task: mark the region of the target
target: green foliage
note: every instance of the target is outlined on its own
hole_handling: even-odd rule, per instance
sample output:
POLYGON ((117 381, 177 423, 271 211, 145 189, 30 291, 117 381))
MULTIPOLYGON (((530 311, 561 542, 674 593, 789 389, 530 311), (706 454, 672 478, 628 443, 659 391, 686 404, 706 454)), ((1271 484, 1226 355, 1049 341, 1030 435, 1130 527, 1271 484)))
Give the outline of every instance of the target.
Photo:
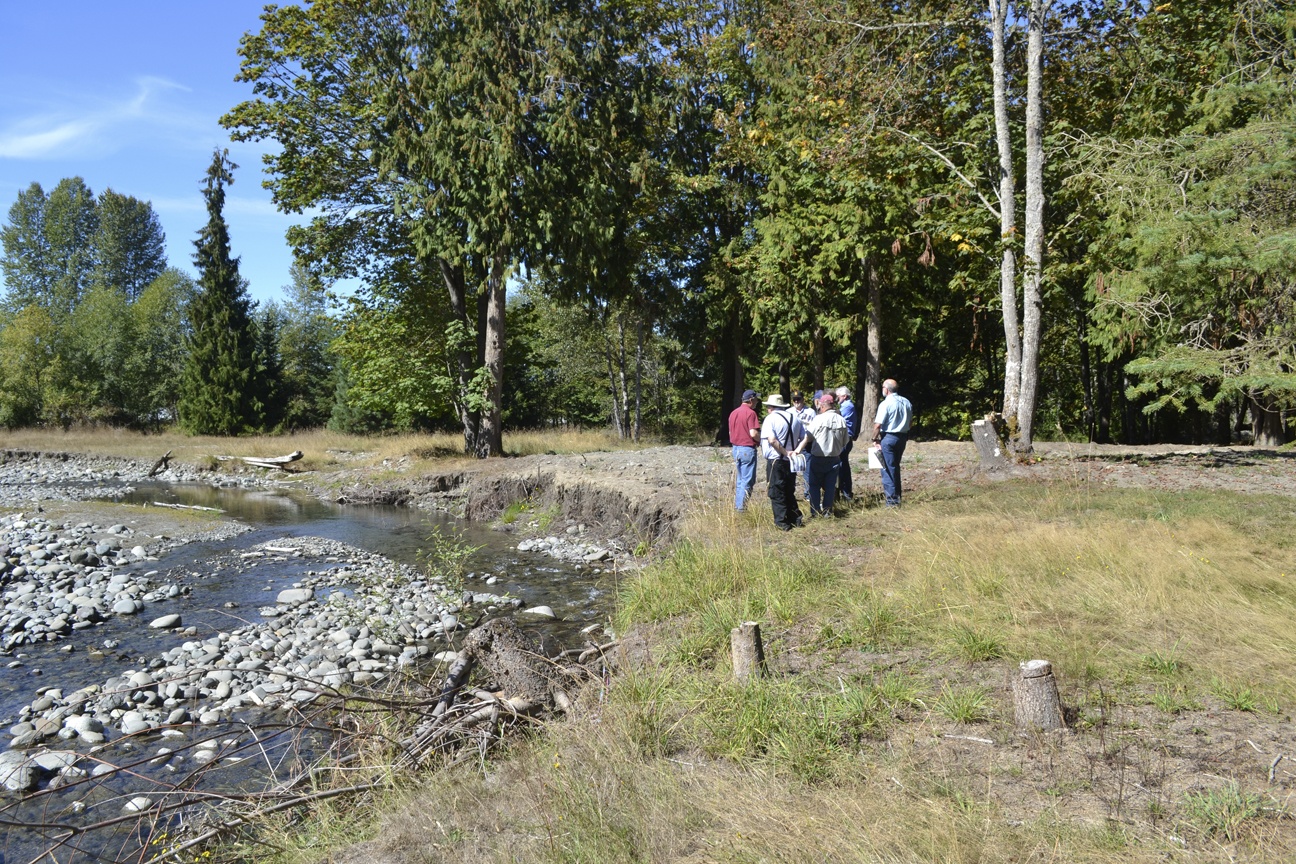
POLYGON ((165 235, 151 204, 107 189, 98 199, 98 227, 94 241, 95 261, 92 280, 95 284, 109 286, 122 292, 132 302, 166 270, 166 262, 164 250, 165 235))
POLYGON ((1256 712, 1260 706, 1260 700, 1258 694, 1249 686, 1242 684, 1233 684, 1217 679, 1212 682, 1212 690, 1228 709, 1246 712, 1256 712))
POLYGON ((990 629, 966 625, 957 625, 949 629, 948 637, 951 653, 960 659, 970 662, 981 662, 1002 658, 1006 652, 1001 635, 990 629))
POLYGON ((936 712, 957 723, 964 724, 973 724, 987 720, 990 716, 990 704, 987 692, 981 688, 971 687, 945 687, 937 699, 933 707, 936 712))
POLYGON ((702 707, 701 721, 709 734, 704 746, 714 754, 737 760, 766 763, 808 782, 828 777, 838 757, 853 752, 861 739, 877 734, 885 725, 888 711, 872 687, 843 683, 838 692, 818 693, 790 681, 756 679, 744 684, 724 684, 702 707))
POLYGON ((159 420, 160 407, 153 407, 147 394, 161 386, 175 387, 175 368, 156 362, 155 339, 176 341, 184 331, 175 315, 164 316, 162 322, 149 321, 138 301, 148 287, 164 275, 164 235, 149 203, 108 190, 97 198, 79 177, 62 180, 47 197, 37 183, 20 193, 0 234, 4 249, 0 262, 7 289, 4 305, 13 313, 9 323, 19 328, 6 339, 8 370, 25 378, 24 383, 12 382, 0 422, 7 424, 42 424, 103 423, 143 426, 159 420), (29 365, 37 354, 44 357, 40 375, 32 375, 29 365), (31 341, 39 331, 43 344, 37 348, 31 341), (167 330, 155 332, 159 323, 167 330))
POLYGON ((432 578, 457 586, 467 569, 468 562, 483 546, 469 543, 464 532, 455 528, 445 529, 438 525, 429 525, 424 544, 418 551, 417 555, 425 572, 432 578))
POLYGON ((1221 838, 1233 843, 1241 838, 1248 825, 1261 818, 1269 811, 1278 809, 1266 804, 1265 799, 1254 793, 1242 792, 1236 783, 1230 783, 1221 788, 1189 793, 1184 797, 1183 805, 1185 817, 1207 836, 1221 838))
POLYGON ((324 426, 329 420, 337 387, 337 357, 332 345, 337 333, 337 324, 327 311, 325 289, 301 263, 295 263, 291 269, 292 281, 286 289, 288 296, 284 309, 285 317, 279 332, 278 350, 281 358, 284 409, 283 424, 290 429, 315 428, 324 426))
POLYGON ((180 425, 192 434, 232 435, 260 428, 264 410, 262 380, 258 370, 256 335, 252 322, 250 301, 235 258, 230 253, 228 228, 223 216, 226 186, 233 182, 232 172, 236 167, 222 150, 214 153, 203 191, 209 217, 196 242, 195 265, 199 272, 198 290, 190 309, 191 331, 178 409, 180 425))

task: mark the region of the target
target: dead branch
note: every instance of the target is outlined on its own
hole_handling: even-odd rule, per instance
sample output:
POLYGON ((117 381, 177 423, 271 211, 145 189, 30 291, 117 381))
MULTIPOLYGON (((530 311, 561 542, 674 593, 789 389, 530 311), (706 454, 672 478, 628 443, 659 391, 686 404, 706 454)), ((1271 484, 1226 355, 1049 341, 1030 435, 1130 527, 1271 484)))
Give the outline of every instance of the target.
POLYGON ((151 478, 167 470, 169 461, 171 457, 172 451, 168 450, 162 457, 157 460, 148 473, 146 477, 151 478))

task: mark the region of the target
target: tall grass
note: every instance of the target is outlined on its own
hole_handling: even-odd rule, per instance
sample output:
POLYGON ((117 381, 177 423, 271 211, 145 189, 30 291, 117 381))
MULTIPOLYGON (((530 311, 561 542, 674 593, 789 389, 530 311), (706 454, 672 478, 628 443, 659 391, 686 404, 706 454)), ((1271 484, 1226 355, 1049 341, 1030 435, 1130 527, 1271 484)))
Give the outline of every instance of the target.
MULTIPOLYGON (((439 861, 574 862, 578 861, 965 862, 1051 861, 1280 860, 1296 847, 1286 822, 1269 818, 1252 793, 1167 795, 1158 805, 1199 830, 1168 836, 1157 821, 1118 823, 1070 812, 1064 789, 1085 785, 1083 769, 1051 768, 1058 806, 1022 807, 1039 792, 1023 785, 1017 803, 1000 795, 1014 781, 998 683, 1019 658, 1050 658, 1066 690, 1098 681, 1107 705, 1155 706, 1167 719, 1209 705, 1239 711, 1292 702, 1296 689, 1296 589, 1296 507, 1287 499, 1007 483, 987 489, 917 495, 902 512, 854 511, 846 518, 787 535, 773 531, 768 514, 714 508, 695 515, 687 543, 622 586, 616 626, 647 641, 643 659, 585 695, 572 722, 551 726, 482 773, 439 778, 407 793, 403 806, 385 809, 381 845, 439 861), (740 685, 731 682, 727 646, 729 628, 749 618, 761 621, 774 676, 740 685), (953 759, 935 748, 946 734, 972 740, 970 755, 953 759)), ((1052 763, 1053 743, 1012 744, 1012 753, 1052 763)))

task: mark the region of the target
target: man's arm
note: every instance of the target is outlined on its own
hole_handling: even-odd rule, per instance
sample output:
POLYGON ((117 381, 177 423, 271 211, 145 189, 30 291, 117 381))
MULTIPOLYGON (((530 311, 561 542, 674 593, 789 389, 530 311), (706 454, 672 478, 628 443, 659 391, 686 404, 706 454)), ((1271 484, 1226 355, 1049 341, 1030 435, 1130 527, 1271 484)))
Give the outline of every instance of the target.
MULTIPOLYGON (((784 447, 779 439, 778 434, 775 430, 773 424, 771 424, 771 431, 766 440, 770 443, 771 447, 783 457, 789 456, 789 451, 784 447)), ((789 423, 789 432, 791 427, 789 423)))
POLYGON ((881 433, 881 424, 875 422, 873 432, 873 442, 880 442, 882 436, 881 433))

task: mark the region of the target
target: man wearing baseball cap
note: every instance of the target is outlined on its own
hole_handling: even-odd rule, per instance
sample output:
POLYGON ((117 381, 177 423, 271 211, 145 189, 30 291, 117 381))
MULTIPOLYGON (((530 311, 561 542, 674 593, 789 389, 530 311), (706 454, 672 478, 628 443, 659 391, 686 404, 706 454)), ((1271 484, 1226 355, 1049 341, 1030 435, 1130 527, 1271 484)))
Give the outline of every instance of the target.
POLYGON ((741 513, 755 485, 756 469, 756 448, 759 443, 760 421, 754 409, 761 399, 756 391, 749 389, 743 392, 740 404, 729 416, 729 439, 731 443, 733 457, 737 470, 737 479, 735 491, 735 509, 741 513))

